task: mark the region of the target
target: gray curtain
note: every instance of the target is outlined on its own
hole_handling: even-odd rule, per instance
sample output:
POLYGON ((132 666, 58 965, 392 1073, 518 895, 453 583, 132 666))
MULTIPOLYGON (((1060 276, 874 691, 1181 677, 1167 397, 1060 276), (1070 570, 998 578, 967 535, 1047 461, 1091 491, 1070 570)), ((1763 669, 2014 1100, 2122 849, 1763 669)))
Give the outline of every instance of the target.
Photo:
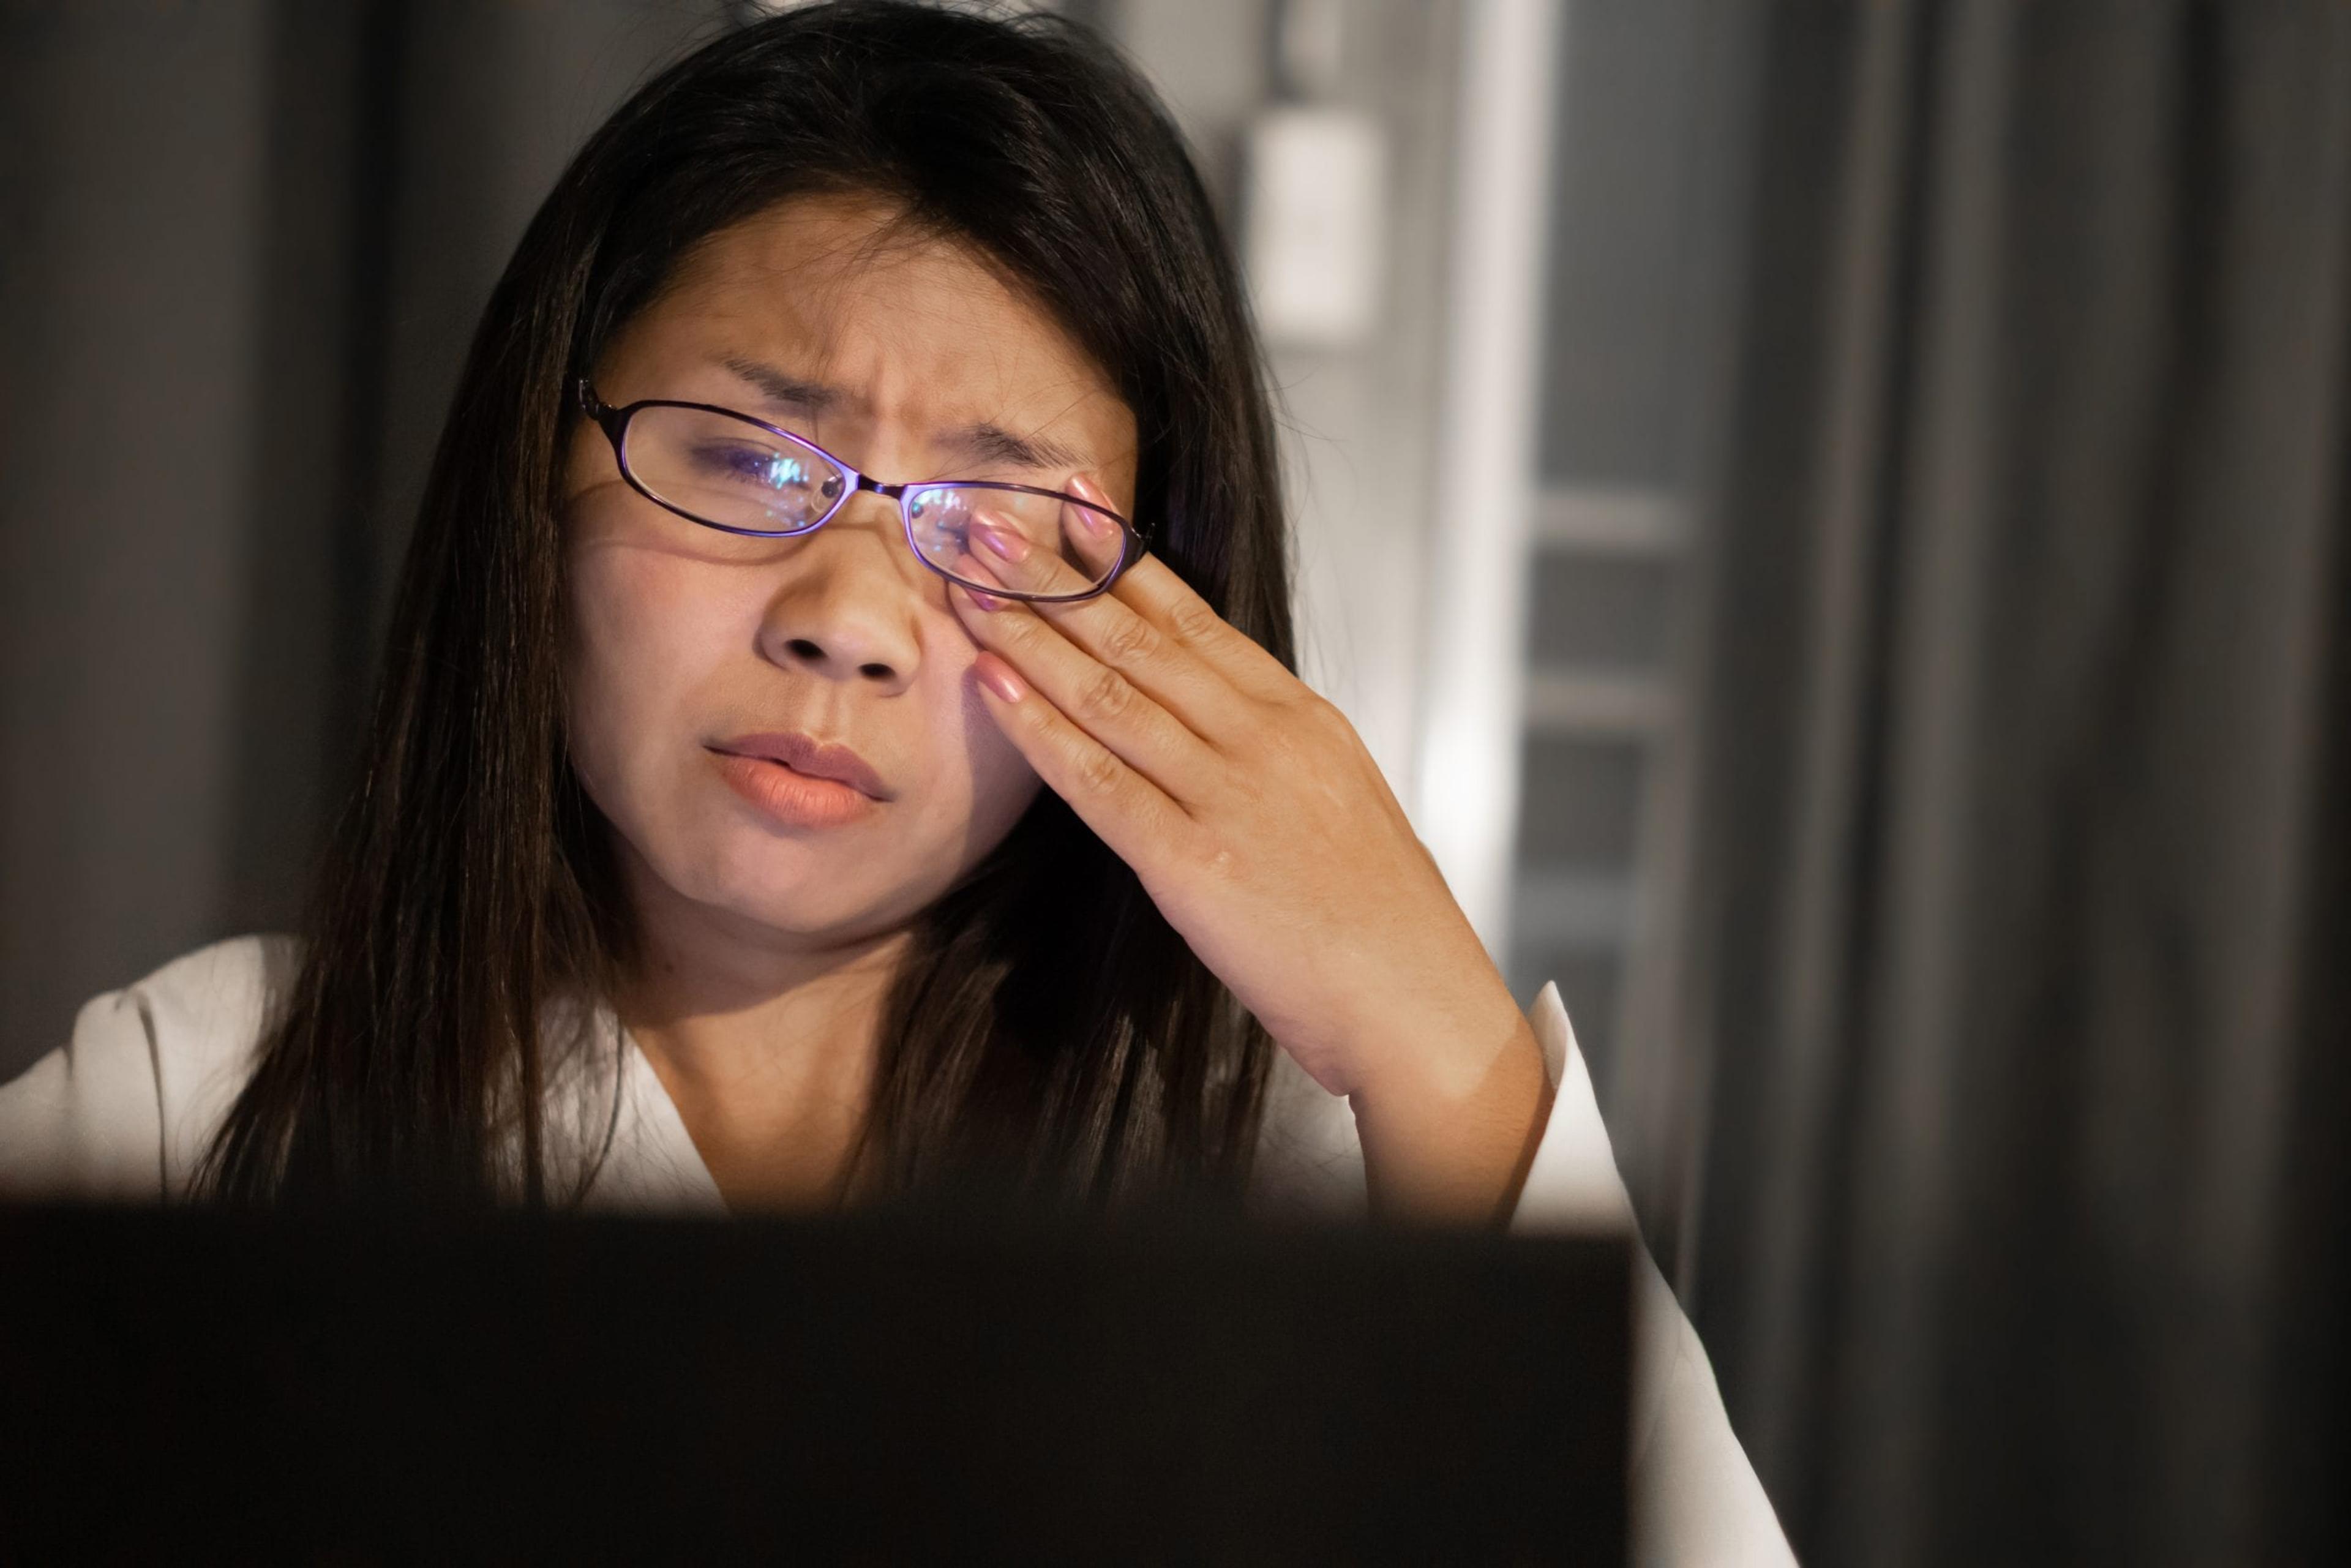
POLYGON ((64 1040, 77 1004, 208 939, 290 924, 325 824, 349 775, 374 641, 433 439, 475 315, 524 223, 573 146, 650 68, 726 17, 721 0, 21 0, 0 5, 0 1079, 64 1040))
POLYGON ((1772 9, 1752 131, 1745 326, 1714 513, 1716 544, 1693 966, 1679 1073, 1697 1185, 1678 1216, 1683 1281, 1743 1433, 1810 1562, 2304 1562, 2343 1543, 2344 1089, 2346 836, 2346 375, 2351 375, 2351 9, 2336 4, 1880 0, 1772 9))

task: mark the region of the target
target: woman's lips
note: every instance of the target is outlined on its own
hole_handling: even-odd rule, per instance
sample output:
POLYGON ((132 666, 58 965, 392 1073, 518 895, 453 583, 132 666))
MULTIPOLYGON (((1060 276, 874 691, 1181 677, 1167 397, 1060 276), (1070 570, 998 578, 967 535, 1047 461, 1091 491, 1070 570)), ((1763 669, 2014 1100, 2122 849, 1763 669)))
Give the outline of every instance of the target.
POLYGON ((876 771, 855 750, 843 743, 821 741, 803 732, 770 732, 737 736, 707 745, 711 750, 729 755, 779 763, 804 777, 846 784, 874 799, 887 801, 894 793, 885 787, 876 771))
POLYGON ((834 827, 852 822, 878 808, 879 801, 862 790, 840 780, 812 777, 796 771, 789 764, 763 757, 746 756, 711 748, 724 778, 738 795, 768 815, 791 826, 834 827))

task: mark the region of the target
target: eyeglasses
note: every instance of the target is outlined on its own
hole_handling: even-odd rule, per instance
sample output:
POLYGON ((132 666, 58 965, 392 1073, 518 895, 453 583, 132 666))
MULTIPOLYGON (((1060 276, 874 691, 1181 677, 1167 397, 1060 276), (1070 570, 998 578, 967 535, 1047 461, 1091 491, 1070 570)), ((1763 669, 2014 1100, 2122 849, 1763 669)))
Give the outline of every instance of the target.
POLYGON ((907 543, 924 565, 945 578, 997 597, 1037 602, 1068 602, 1099 596, 1143 551, 1144 537, 1127 519, 1071 495, 1035 486, 992 481, 945 479, 887 485, 865 476, 804 438, 724 406, 665 400, 643 400, 621 407, 606 405, 584 378, 575 385, 579 407, 611 440, 622 477, 635 491, 672 512, 713 529, 751 538, 789 538, 812 532, 829 521, 862 489, 893 499, 902 514, 907 543), (1010 587, 988 557, 972 553, 976 531, 985 544, 990 528, 1017 536, 1009 550, 1029 588, 1010 587))

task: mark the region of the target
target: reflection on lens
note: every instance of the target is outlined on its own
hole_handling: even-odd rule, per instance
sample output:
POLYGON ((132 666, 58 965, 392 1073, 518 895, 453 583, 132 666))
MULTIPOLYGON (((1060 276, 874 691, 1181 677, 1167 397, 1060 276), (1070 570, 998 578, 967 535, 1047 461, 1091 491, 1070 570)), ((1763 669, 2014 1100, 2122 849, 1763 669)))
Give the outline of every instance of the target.
POLYGON ((1024 586, 1004 581, 1004 573, 985 552, 976 552, 971 526, 982 517, 1010 530, 1062 567, 1052 588, 1032 587, 1029 591, 1080 593, 1106 582, 1116 572, 1124 547, 1124 535, 1116 520, 1062 496, 980 486, 942 485, 920 486, 906 493, 904 505, 915 549, 931 565, 970 586, 993 590, 1024 586))
POLYGON ((632 419, 626 436, 626 457, 635 480, 659 498, 696 517, 728 528, 760 532, 786 532, 810 528, 829 511, 845 484, 841 471, 815 450, 740 417, 693 408, 656 406, 641 410, 632 419))
POLYGON ((972 514, 966 492, 934 486, 908 493, 904 504, 917 549, 928 561, 947 568, 968 551, 968 535, 972 514))

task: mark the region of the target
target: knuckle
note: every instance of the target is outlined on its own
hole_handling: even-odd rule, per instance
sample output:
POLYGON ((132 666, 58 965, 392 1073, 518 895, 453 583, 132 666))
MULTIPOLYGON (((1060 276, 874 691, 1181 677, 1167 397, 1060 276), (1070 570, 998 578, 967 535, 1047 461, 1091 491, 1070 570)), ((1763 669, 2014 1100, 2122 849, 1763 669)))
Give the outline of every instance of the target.
POLYGON ((1302 701, 1279 697, 1268 706, 1263 724, 1263 733, 1271 743, 1287 748, 1311 747, 1319 742, 1322 727, 1317 714, 1311 705, 1313 700, 1311 696, 1302 701))
POLYGON ((1138 617, 1133 617, 1113 623, 1102 635, 1102 643, 1106 662, 1116 664, 1131 664, 1147 660, 1158 651, 1159 632, 1138 617))
POLYGON ((1335 705, 1318 694, 1306 690, 1297 698, 1290 722, 1296 733, 1323 746, 1350 743, 1354 737, 1353 729, 1335 705))
POLYGON ((1081 751, 1075 759, 1072 771, 1078 788, 1091 794, 1107 794, 1116 787, 1121 770, 1119 760, 1106 749, 1097 747, 1087 747, 1081 751))
POLYGON ((1176 635, 1185 642, 1196 643, 1210 640, 1226 624, 1206 602, 1193 600, 1177 604, 1171 612, 1170 624, 1176 635))
POLYGON ((1114 719, 1126 712, 1134 700, 1134 688, 1116 671, 1103 668, 1087 676, 1078 695, 1077 707, 1081 716, 1101 720, 1114 719))

